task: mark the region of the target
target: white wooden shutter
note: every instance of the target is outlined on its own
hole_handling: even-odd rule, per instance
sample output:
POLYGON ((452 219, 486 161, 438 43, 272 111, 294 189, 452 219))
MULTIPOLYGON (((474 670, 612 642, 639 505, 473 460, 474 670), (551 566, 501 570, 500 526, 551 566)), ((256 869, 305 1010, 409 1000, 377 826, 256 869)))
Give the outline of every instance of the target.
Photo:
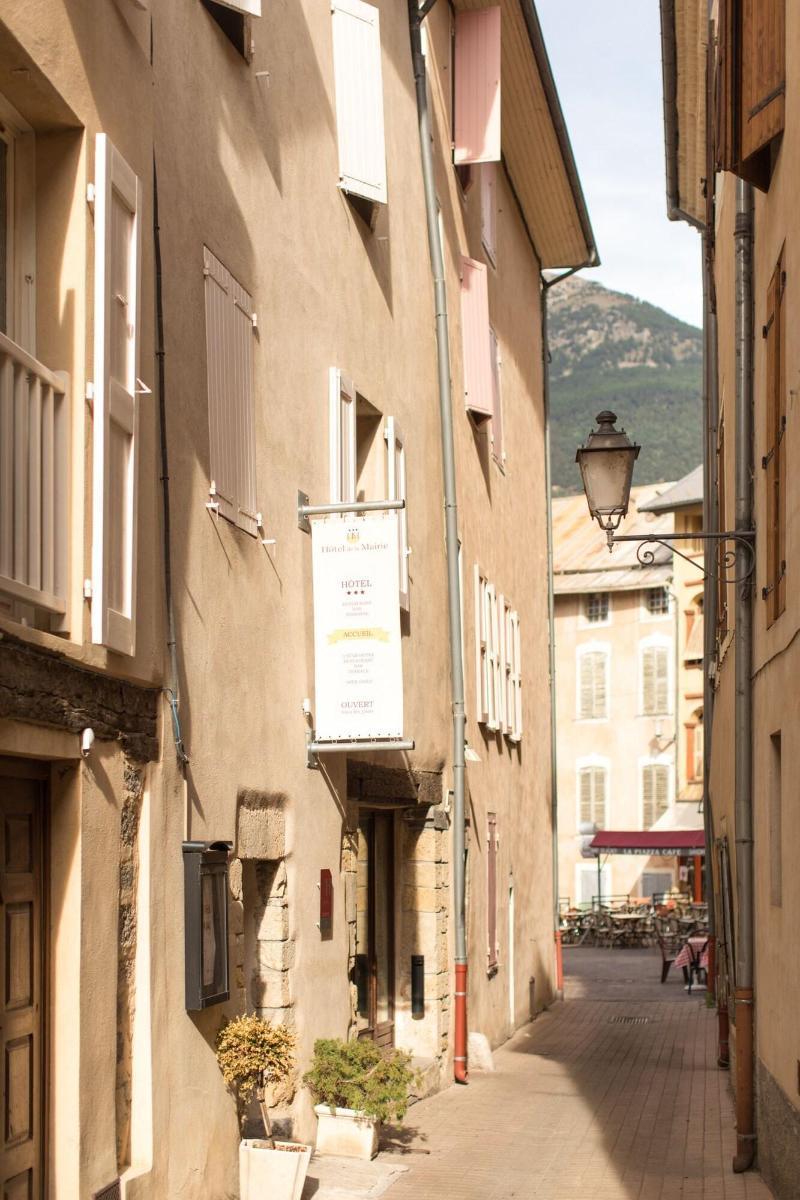
POLYGON ((253 392, 253 299, 208 248, 204 246, 206 337, 211 489, 219 514, 253 536, 257 533, 257 508, 254 399, 253 392))
POLYGON ((596 766, 593 770, 593 814, 592 819, 599 829, 606 829, 607 821, 606 805, 607 801, 606 789, 607 775, 606 768, 596 766))
POLYGON ((331 368, 329 374, 329 427, 330 449, 330 503, 343 503, 355 501, 356 491, 356 393, 353 381, 337 368, 331 368))
POLYGON ((497 231, 496 168, 494 161, 481 164, 480 172, 481 192, 481 228, 482 244, 491 263, 496 267, 497 257, 497 250, 496 245, 497 231))
MULTIPOLYGON (((387 446, 387 456, 388 500, 407 500, 406 487, 406 464, 405 437, 394 416, 387 416, 385 427, 385 435, 387 446)), ((405 612, 410 610, 409 557, 410 551, 408 544, 408 516, 407 507, 397 511, 399 556, 399 598, 400 606, 405 612)))
POLYGON ((222 4, 223 6, 248 15, 261 17, 261 0, 216 0, 216 2, 222 4))
POLYGON ((513 634, 513 653, 512 686, 514 701, 514 712, 512 724, 511 740, 517 742, 521 740, 523 732, 522 685, 521 654, 521 641, 519 615, 515 610, 510 613, 510 623, 513 634))
POLYGON ((655 822, 654 772, 653 766, 645 766, 643 769, 643 781, 642 785, 643 797, 643 824, 645 829, 650 829, 655 822))
POLYGON ((92 641, 132 656, 135 648, 136 567, 137 533, 137 431, 138 417, 137 384, 140 312, 141 182, 104 134, 97 134, 95 152, 95 242, 92 577, 92 641))
POLYGON ((493 412, 493 384, 489 316, 487 270, 485 264, 465 257, 461 261, 461 304, 464 390, 467 410, 480 417, 491 417, 493 412))
POLYGON ((476 712, 477 720, 482 723, 486 721, 488 717, 487 692, 487 653, 485 623, 485 581, 481 575, 479 565, 475 563, 473 576, 474 582, 475 633, 476 655, 476 712))
POLYGON ((582 768, 579 773, 579 801, 580 823, 591 823, 593 820, 593 803, 592 772, 592 768, 582 768))
POLYGON ((471 11, 459 11, 455 17, 454 161, 458 164, 501 160, 501 11, 499 6, 471 11))
POLYGON ((508 653, 513 653, 513 647, 509 647, 507 652, 506 639, 506 623, 505 619, 506 607, 505 598, 502 593, 497 596, 496 605, 497 645, 497 720, 499 730, 504 734, 508 732, 509 726, 509 719, 507 705, 507 669, 508 653))
POLYGON ((494 329, 490 328, 490 348, 492 375, 492 404, 491 435, 492 453, 495 460, 502 468, 505 464, 504 431, 500 371, 501 365, 497 338, 494 329))
POLYGON ((669 805, 668 785, 669 783, 669 768, 665 765, 658 765, 654 768, 656 776, 655 796, 656 810, 656 821, 667 811, 669 805))
POLYGON ((651 646, 642 651, 642 683, 643 711, 646 715, 656 712, 655 664, 654 650, 651 646))
POLYGON ((655 652, 655 693, 656 713, 667 713, 669 709, 669 655, 666 647, 656 647, 655 652))
POLYGON ((340 188, 374 202, 387 203, 387 193, 380 34, 378 8, 361 0, 331 0, 333 33, 333 49, 340 188))
POLYGON ((492 730, 499 730, 499 721, 498 710, 499 698, 498 693, 499 671, 497 608, 497 599, 494 584, 487 584, 485 589, 486 613, 486 630, 488 673, 488 710, 487 727, 492 730))

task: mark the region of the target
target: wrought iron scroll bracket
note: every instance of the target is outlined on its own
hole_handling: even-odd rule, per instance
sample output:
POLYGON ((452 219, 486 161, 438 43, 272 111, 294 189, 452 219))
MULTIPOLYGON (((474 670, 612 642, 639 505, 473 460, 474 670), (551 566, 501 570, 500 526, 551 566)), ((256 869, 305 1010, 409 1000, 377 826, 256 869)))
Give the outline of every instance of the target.
POLYGON ((722 531, 718 533, 692 533, 682 534, 618 535, 609 529, 607 535, 609 550, 613 550, 614 545, 621 542, 638 542, 636 554, 638 562, 645 567, 655 565, 656 551, 650 547, 658 545, 676 554, 701 572, 703 578, 718 578, 727 584, 743 583, 753 575, 756 563, 754 531, 722 531), (707 569, 690 556, 677 548, 674 543, 679 541, 700 542, 709 541, 717 544, 719 551, 711 568, 707 569), (726 543, 733 544, 726 548, 726 543))

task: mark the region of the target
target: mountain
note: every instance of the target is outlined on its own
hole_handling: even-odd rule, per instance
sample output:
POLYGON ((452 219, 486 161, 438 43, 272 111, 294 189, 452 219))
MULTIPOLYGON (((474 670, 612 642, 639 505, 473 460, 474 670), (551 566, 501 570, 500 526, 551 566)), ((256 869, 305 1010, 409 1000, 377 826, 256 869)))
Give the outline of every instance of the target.
POLYGON ((574 453, 594 425, 596 414, 607 408, 615 412, 630 438, 642 447, 634 472, 634 483, 642 484, 682 478, 702 460, 702 331, 683 322, 655 306, 576 276, 556 285, 548 295, 549 333, 551 360, 551 442, 553 493, 571 494, 582 488, 574 453))

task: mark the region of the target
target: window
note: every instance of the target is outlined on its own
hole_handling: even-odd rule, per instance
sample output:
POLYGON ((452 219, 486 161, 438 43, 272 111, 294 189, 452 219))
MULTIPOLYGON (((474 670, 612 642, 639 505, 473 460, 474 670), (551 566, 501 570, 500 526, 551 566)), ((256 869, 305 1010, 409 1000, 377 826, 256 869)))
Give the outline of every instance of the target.
POLYGON ((204 247, 206 338, 210 447, 211 495, 218 514, 254 537, 260 524, 257 508, 254 399, 253 395, 254 321, 252 298, 208 248, 204 247))
POLYGON ((668 589, 664 586, 647 589, 645 598, 647 613, 652 616, 657 616, 668 615, 670 607, 670 598, 668 589))
POLYGON ((612 874, 610 865, 602 865, 598 871, 598 865, 576 864, 576 903, 582 907, 590 907, 596 898, 607 899, 612 893, 612 874))
POLYGON ((786 455, 785 337, 784 294, 786 280, 782 251, 770 282, 767 301, 767 321, 763 331, 766 342, 766 406, 765 455, 762 462, 766 477, 767 571, 766 585, 762 593, 767 602, 767 622, 770 626, 785 609, 786 597, 785 577, 786 569, 786 455))
POLYGON ((238 52, 246 59, 250 56, 250 41, 246 15, 261 16, 261 0, 201 0, 204 7, 238 52))
POLYGON ((604 624, 608 622, 609 616, 609 592, 597 592, 588 594, 585 599, 585 613, 586 621, 591 624, 604 624))
POLYGON ((642 766, 642 824, 644 829, 650 829, 669 808, 670 800, 669 796, 670 766, 665 763, 648 763, 642 766))
POLYGON ((696 536, 703 532, 703 519, 701 515, 697 514, 689 514, 684 519, 684 532, 693 536, 685 544, 686 552, 692 554, 704 554, 704 543, 702 539, 696 536))
POLYGON ((476 658, 476 709, 479 722, 485 724, 488 729, 505 733, 514 743, 521 740, 523 728, 521 686, 521 640, 518 614, 502 594, 498 596, 494 586, 485 578, 476 563, 474 570, 476 658))
POLYGON ((481 228, 482 244, 488 258, 494 268, 497 264, 497 251, 496 247, 497 229, 496 166, 494 162, 487 162, 482 164, 480 168, 481 188, 481 228))
POLYGON ((494 409, 494 380, 488 298, 487 267, 483 263, 464 257, 461 261, 461 298, 463 373, 463 384, 467 410, 479 421, 492 416, 494 409))
POLYGON ((501 25, 500 6, 470 11, 458 11, 455 16, 454 115, 453 127, 454 159, 455 164, 481 163, 500 160, 501 50, 501 25))
POLYGON ((671 891, 673 884, 673 875, 671 871, 644 871, 640 879, 640 896, 652 900, 654 895, 662 895, 671 891))
POLYGON ((604 765, 589 765, 578 768, 578 794, 579 824, 595 824, 599 830, 608 828, 608 768, 604 765))
POLYGON ((375 6, 359 0, 331 0, 333 28, 333 56, 339 165, 339 186, 355 203, 357 210, 369 223, 374 216, 374 204, 387 203, 387 188, 379 12, 375 6), (366 207, 357 203, 359 199, 368 203, 366 207))
POLYGON ((645 715, 662 715, 670 712, 670 648, 668 643, 662 644, 643 644, 640 649, 641 677, 641 712, 645 715))
POLYGON ((786 0, 759 0, 758 4, 746 0, 720 0, 717 24, 718 32, 716 142, 718 150, 718 169, 731 171, 765 190, 769 187, 779 137, 784 128, 785 108, 785 16, 786 0))
POLYGON ((578 661, 578 719, 606 719, 608 715, 608 689, 609 655, 606 649, 580 649, 578 661))
POLYGON ((135 651, 138 380, 141 238, 141 181, 103 133, 95 138, 95 250, 92 563, 92 641, 131 656, 135 651))
POLYGON ((501 384, 501 362, 497 338, 494 330, 490 328, 490 346, 492 377, 492 415, 490 423, 490 434, 493 459, 503 471, 505 466, 504 429, 501 384))
POLYGON ((497 817, 495 813, 487 813, 487 969, 492 973, 498 968, 499 950, 497 924, 497 879, 498 867, 497 860, 499 844, 497 833, 497 817))

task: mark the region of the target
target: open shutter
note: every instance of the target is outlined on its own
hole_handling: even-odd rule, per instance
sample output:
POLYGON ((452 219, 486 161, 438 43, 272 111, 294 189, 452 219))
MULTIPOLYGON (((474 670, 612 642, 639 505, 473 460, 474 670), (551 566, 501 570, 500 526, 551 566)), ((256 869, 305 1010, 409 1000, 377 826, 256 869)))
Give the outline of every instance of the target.
POLYGON ((784 128, 786 82, 785 77, 785 12, 787 0, 741 0, 741 158, 746 160, 770 143, 784 128))
POLYGON ((650 829, 655 822, 654 773, 655 769, 652 765, 648 765, 643 768, 642 790, 643 792, 643 825, 645 829, 650 829))
POLYGON ((141 221, 141 182, 104 134, 97 134, 95 156, 94 418, 93 423, 92 641, 131 656, 135 651, 137 440, 138 405, 136 393, 138 372, 141 221))
POLYGON ((766 392, 766 452, 763 461, 766 470, 767 504, 767 578, 765 591, 768 624, 772 624, 785 609, 785 557, 786 455, 785 432, 786 420, 784 362, 784 317, 783 294, 785 283, 782 252, 769 285, 767 301, 767 321, 765 326, 767 387, 766 392))
POLYGON ((490 326, 490 347, 492 378, 492 404, 491 435, 492 453, 495 460, 502 469, 505 465, 504 430, 500 372, 501 366, 498 342, 494 331, 490 326))
POLYGON ((222 4, 223 6, 248 15, 261 17, 261 0, 216 0, 216 2, 222 4))
POLYGON ((593 678, 593 654, 583 654, 579 660, 579 717, 585 719, 593 716, 593 701, 594 697, 593 678))
POLYGON ((360 0, 332 0, 333 50, 339 165, 339 187, 373 202, 386 203, 387 193, 379 14, 377 8, 360 0))
POLYGON ((329 374, 329 434, 330 456, 330 503, 354 502, 356 491, 356 394, 353 381, 337 368, 331 368, 329 374))
POLYGON ((488 716, 487 695, 488 691, 487 682, 487 653, 485 627, 485 581, 481 575, 479 566, 475 563, 474 570, 475 641, 476 645, 476 712, 477 720, 482 723, 486 721, 488 716))
POLYGON ((466 408, 478 417, 491 417, 493 413, 493 385, 489 315, 487 268, 484 264, 465 257, 461 262, 461 303, 464 389, 466 408))
POLYGON ((655 651, 656 673, 656 713, 667 713, 670 707, 669 702, 669 654, 666 647, 658 647, 655 651))
MULTIPOLYGON (((407 500, 405 438, 393 415, 386 418, 385 435, 387 446, 387 455, 388 499, 393 500, 407 500)), ((408 522, 407 507, 397 511, 399 539, 399 597, 400 607, 405 611, 409 611, 410 605, 408 522)))
POLYGON ((510 613, 510 624, 512 632, 513 644, 512 688, 514 700, 511 740, 517 742, 521 740, 523 732, 522 694, 521 649, 521 641, 519 615, 515 610, 510 613))
POLYGON ((501 11, 499 6, 479 10, 457 12, 455 19, 455 97, 454 120, 454 163, 459 164, 499 161, 501 156, 501 11))
POLYGON ((606 801, 607 803, 606 790, 607 773, 605 768, 598 767, 593 770, 594 792, 594 805, 593 820, 599 829, 605 829, 607 824, 606 801))
POLYGON ((495 732, 499 727, 498 707, 499 703, 498 688, 499 670, 497 612, 497 599, 494 584, 487 584, 485 590, 485 614, 488 669, 488 712, 487 727, 495 732))
POLYGON ((656 821, 667 811, 669 805, 668 787, 669 781, 669 768, 665 765, 657 765, 654 769, 656 777, 655 797, 656 807, 656 821))
POLYGON ((498 961, 497 914, 497 816, 493 813, 487 813, 487 950, 488 968, 496 968, 498 961))
POLYGON ((509 655, 513 652, 513 647, 507 645, 506 634, 506 604, 504 596, 500 594, 497 598, 496 605, 497 647, 497 716, 499 730, 504 734, 509 732, 511 716, 507 704, 507 676, 509 655))
POLYGON ((642 654, 642 706, 644 714, 651 714, 656 712, 656 685, 655 662, 655 650, 651 647, 647 647, 642 654))
POLYGON ((579 774, 579 781, 580 823, 585 824, 593 821, 592 769, 588 768, 583 768, 579 774))
POLYGON ((494 162, 483 163, 480 169, 481 191, 481 226, 482 244, 492 265, 496 266, 497 205, 496 194, 496 167, 494 162))

